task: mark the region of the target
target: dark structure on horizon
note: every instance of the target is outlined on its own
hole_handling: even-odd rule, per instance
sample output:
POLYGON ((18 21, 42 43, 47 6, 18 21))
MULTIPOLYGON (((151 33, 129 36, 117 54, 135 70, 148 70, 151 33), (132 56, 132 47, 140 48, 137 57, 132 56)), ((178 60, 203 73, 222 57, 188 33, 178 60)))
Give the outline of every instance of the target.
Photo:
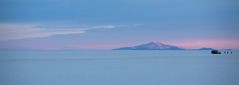
POLYGON ((221 54, 221 52, 217 50, 213 50, 212 49, 211 54, 221 54))

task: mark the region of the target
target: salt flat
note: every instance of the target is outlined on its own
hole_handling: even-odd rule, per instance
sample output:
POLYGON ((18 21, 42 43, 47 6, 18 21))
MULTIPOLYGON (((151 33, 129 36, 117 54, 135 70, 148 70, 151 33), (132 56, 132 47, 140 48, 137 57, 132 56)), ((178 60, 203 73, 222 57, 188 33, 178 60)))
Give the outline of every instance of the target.
POLYGON ((214 55, 210 54, 210 51, 127 51, 108 50, 104 51, 4 51, 0 52, 0 85, 239 85, 239 51, 233 51, 233 54, 228 54, 214 55))

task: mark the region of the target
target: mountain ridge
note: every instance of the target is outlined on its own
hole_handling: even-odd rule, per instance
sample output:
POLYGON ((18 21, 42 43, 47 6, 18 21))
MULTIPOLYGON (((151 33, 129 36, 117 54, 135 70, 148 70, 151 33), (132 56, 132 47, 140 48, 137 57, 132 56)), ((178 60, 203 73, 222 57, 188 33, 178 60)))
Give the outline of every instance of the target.
POLYGON ((184 50, 184 48, 181 48, 176 46, 160 43, 162 42, 150 42, 148 43, 142 44, 134 46, 128 47, 124 47, 113 49, 114 50, 184 50))
POLYGON ((214 50, 214 48, 205 47, 193 49, 188 49, 172 45, 166 44, 159 42, 155 42, 154 41, 146 43, 133 46, 127 47, 123 47, 112 49, 113 50, 214 50))

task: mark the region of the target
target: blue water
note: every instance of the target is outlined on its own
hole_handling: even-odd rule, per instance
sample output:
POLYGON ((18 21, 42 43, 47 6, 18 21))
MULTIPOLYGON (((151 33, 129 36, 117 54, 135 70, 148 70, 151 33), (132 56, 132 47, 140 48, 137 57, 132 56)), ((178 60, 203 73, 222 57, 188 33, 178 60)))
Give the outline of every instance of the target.
POLYGON ((233 51, 233 54, 229 54, 213 55, 208 51, 0 51, 0 85, 239 85, 239 51, 233 51))

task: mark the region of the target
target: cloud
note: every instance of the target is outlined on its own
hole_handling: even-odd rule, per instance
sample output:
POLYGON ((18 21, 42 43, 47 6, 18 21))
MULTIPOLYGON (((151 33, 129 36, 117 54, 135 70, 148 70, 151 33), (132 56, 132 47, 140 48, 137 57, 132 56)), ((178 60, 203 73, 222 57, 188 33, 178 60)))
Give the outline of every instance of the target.
POLYGON ((103 28, 108 29, 112 29, 118 27, 114 25, 102 25, 100 26, 95 26, 92 28, 99 29, 103 28))
POLYGON ((0 40, 12 40, 21 39, 36 38, 51 37, 49 36, 62 35, 79 34, 85 33, 86 31, 96 29, 110 29, 115 28, 118 26, 112 25, 107 25, 89 26, 81 26, 77 25, 73 26, 46 26, 42 25, 24 24, 0 24, 0 40))

